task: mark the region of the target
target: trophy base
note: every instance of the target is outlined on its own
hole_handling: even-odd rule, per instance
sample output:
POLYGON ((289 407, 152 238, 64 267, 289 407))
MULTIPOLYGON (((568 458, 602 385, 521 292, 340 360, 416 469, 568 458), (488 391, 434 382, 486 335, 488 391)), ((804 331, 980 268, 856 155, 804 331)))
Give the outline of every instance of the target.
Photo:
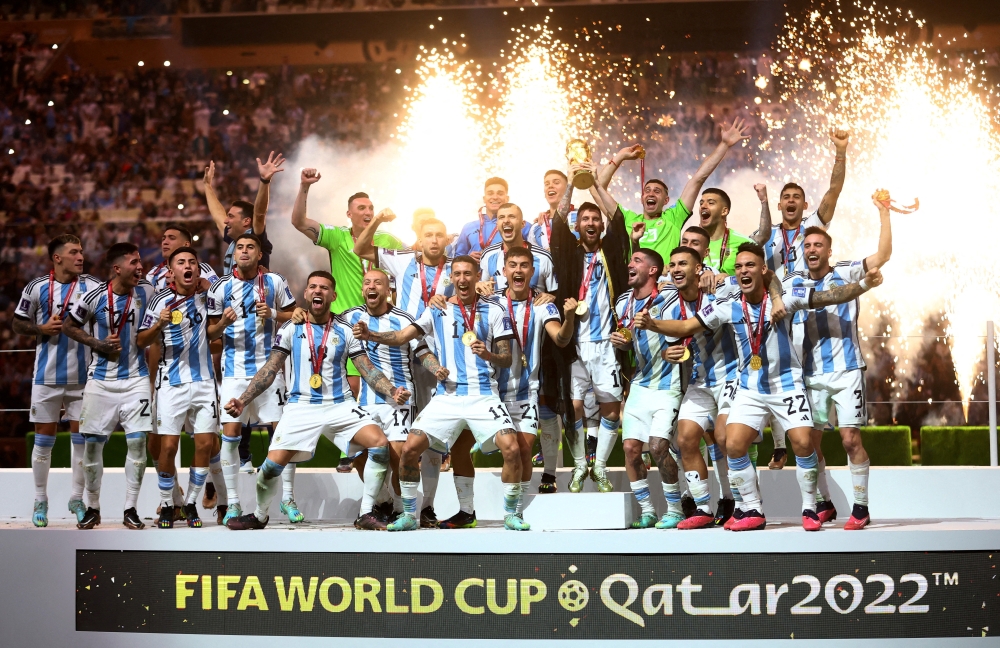
POLYGON ((595 183, 595 178, 589 171, 582 171, 574 174, 572 181, 573 186, 577 189, 583 190, 591 188, 595 183))

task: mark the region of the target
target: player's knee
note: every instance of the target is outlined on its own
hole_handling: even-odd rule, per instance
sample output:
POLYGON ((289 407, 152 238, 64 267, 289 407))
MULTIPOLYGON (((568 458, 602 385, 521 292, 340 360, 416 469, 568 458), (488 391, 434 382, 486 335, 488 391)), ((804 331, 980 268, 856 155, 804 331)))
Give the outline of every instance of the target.
POLYGON ((627 458, 632 459, 641 456, 642 452, 642 442, 635 439, 626 439, 623 443, 624 452, 627 458))
POLYGON ((863 445, 860 430, 853 428, 841 428, 841 436, 843 446, 848 455, 852 455, 863 449, 863 445))
POLYGON ((379 464, 384 465, 388 463, 389 459, 389 451, 387 445, 382 445, 380 446, 368 448, 368 455, 369 459, 379 464))
POLYGON ((279 477, 284 470, 285 467, 267 457, 261 466, 260 470, 264 479, 271 479, 279 477))

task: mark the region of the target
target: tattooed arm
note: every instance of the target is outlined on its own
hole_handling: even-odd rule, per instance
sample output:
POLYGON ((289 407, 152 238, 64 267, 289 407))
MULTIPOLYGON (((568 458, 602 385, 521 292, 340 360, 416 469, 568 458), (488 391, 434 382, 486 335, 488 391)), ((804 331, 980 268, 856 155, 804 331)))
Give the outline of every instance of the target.
POLYGON ((16 334, 30 336, 51 336, 58 335, 61 331, 61 320, 58 315, 54 315, 44 324, 36 324, 27 319, 17 316, 12 319, 12 329, 16 334))
POLYGON ((809 308, 820 308, 831 305, 844 303, 852 300, 871 289, 881 284, 883 279, 880 270, 872 267, 867 273, 865 277, 861 282, 836 286, 824 291, 812 292, 809 302, 809 308))
POLYGON ((121 351, 121 346, 118 335, 110 336, 103 340, 97 339, 88 333, 71 317, 67 317, 64 321, 62 327, 62 332, 68 337, 87 346, 91 347, 94 351, 104 356, 110 357, 115 356, 121 351))
POLYGON ((835 143, 836 154, 829 189, 823 197, 817 211, 822 222, 827 225, 831 222, 840 194, 844 186, 846 173, 846 152, 850 136, 850 132, 846 130, 831 131, 830 138, 835 143))
POLYGON ((436 377, 440 382, 446 380, 449 374, 449 370, 441 365, 435 355, 431 352, 427 352, 419 358, 421 365, 436 377))
POLYGON ((752 238, 759 245, 764 245, 768 240, 770 236, 772 226, 770 209, 767 195, 766 184, 759 183, 754 185, 755 190, 761 203, 761 209, 759 226, 752 238))
POLYGON ((408 400, 411 395, 409 391, 402 387, 394 387, 392 384, 380 370, 376 369, 367 355, 363 354, 351 358, 360 375, 376 392, 389 399, 397 404, 402 405, 408 400))
POLYGON ((232 416, 237 417, 241 415, 244 408, 273 383, 277 375, 282 369, 283 365, 289 353, 277 347, 273 347, 268 361, 255 375, 246 389, 239 398, 234 398, 224 405, 224 409, 232 416))
POLYGON ((485 359, 496 367, 503 368, 509 368, 512 363, 512 348, 510 339, 504 339, 495 342, 493 350, 485 359))
POLYGON ((352 332, 355 338, 363 342, 371 341, 381 344, 392 346, 401 346, 422 335, 423 331, 418 327, 411 324, 400 330, 380 332, 371 331, 365 322, 359 320, 352 328, 352 332))
POLYGON ((571 201, 574 189, 572 182, 569 182, 565 193, 557 206, 556 211, 555 218, 560 218, 565 222, 567 220, 570 209, 571 201))

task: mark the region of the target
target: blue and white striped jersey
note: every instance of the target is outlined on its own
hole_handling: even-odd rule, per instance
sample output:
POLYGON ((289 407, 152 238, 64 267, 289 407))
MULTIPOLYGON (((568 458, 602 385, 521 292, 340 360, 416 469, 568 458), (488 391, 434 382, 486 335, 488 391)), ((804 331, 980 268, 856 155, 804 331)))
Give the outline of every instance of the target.
POLYGON ((377 248, 377 259, 378 267, 384 270, 395 282, 395 305, 416 318, 422 314, 426 306, 423 300, 423 282, 425 280, 429 297, 440 293, 447 298, 454 294, 454 288, 450 279, 452 258, 446 257, 444 265, 439 273, 438 266, 428 266, 421 263, 421 252, 413 250, 395 250, 384 248, 377 248))
POLYGON ((179 324, 169 323, 160 330, 161 356, 156 385, 161 385, 165 381, 172 386, 215 379, 207 332, 208 321, 205 292, 197 292, 186 298, 169 287, 155 293, 149 304, 139 330, 147 330, 155 325, 162 310, 167 308, 181 313, 182 318, 179 324))
MULTIPOLYGON (((374 367, 383 373, 395 387, 403 387, 413 394, 414 390, 411 367, 417 358, 429 352, 426 344, 419 337, 400 347, 386 345, 371 341, 361 343, 374 367)), ((392 307, 385 313, 379 316, 372 315, 364 305, 346 310, 339 315, 351 328, 360 321, 366 323, 371 332, 383 332, 401 330, 414 323, 413 317, 399 308, 392 307)), ((382 404, 388 402, 384 396, 376 392, 366 381, 361 380, 361 395, 359 402, 362 406, 382 404)))
MULTIPOLYGON (((662 359, 661 351, 668 347, 674 340, 656 332, 632 327, 633 338, 631 343, 636 363, 636 371, 631 383, 651 389, 680 391, 681 387, 681 374, 679 366, 662 359)), ((627 322, 630 326, 636 313, 646 309, 652 318, 663 318, 665 313, 678 301, 677 289, 671 286, 665 290, 658 291, 641 299, 633 300, 633 289, 629 289, 616 300, 615 312, 619 322, 627 322)))
MULTIPOLYGON (((481 281, 494 280, 495 291, 498 295, 506 289, 507 285, 503 269, 505 261, 505 253, 502 243, 490 246, 483 251, 480 262, 481 268, 481 281)), ((553 263, 550 253, 541 247, 529 244, 531 252, 534 258, 534 270, 530 284, 533 289, 545 292, 554 293, 558 286, 553 269, 553 263)))
MULTIPOLYGON (((551 225, 546 226, 543 219, 550 218, 550 212, 547 210, 540 213, 538 220, 540 221, 533 224, 531 226, 525 240, 533 246, 542 248, 547 250, 550 249, 550 238, 549 233, 551 225)), ((579 233, 575 228, 577 217, 577 211, 572 208, 567 217, 567 222, 571 231, 577 239, 579 237, 579 233)))
MULTIPOLYGON (((795 338, 802 341, 802 357, 804 376, 814 376, 840 371, 866 369, 860 344, 858 331, 859 301, 855 299, 849 302, 817 309, 800 311, 794 315, 795 338)), ((812 280, 807 273, 796 273, 791 276, 791 286, 811 288, 817 291, 824 291, 840 285, 858 283, 863 279, 867 271, 864 260, 839 262, 820 280, 812 280)))
POLYGON ((270 308, 276 312, 296 303, 284 278, 277 273, 269 272, 257 276, 247 282, 232 274, 227 274, 213 284, 207 295, 207 312, 210 317, 221 316, 227 307, 232 307, 238 318, 226 328, 222 337, 223 352, 221 365, 223 377, 249 378, 255 376, 257 371, 265 364, 270 355, 272 343, 277 326, 275 318, 263 319, 256 316, 255 301, 265 301, 270 308), (261 298, 261 280, 263 284, 263 300, 261 298))
MULTIPOLYGON (((798 230, 784 230, 782 221, 772 226, 770 236, 763 246, 767 267, 782 277, 793 272, 808 271, 803 250, 806 229, 813 226, 826 228, 817 211, 802 219, 798 230), (786 242, 791 244, 786 251, 786 242)), ((757 237, 758 230, 751 238, 757 237)))
MULTIPOLYGON (((153 294, 152 284, 142 279, 129 295, 115 295, 112 305, 114 313, 113 323, 119 335, 121 351, 117 359, 112 360, 98 353, 93 353, 87 379, 103 381, 126 380, 149 375, 144 351, 136 345, 136 335, 153 294)), ((92 336, 102 340, 110 336, 108 300, 108 282, 102 282, 91 289, 79 302, 73 310, 71 316, 82 327, 92 322, 92 336)))
MULTIPOLYGON (((52 279, 50 292, 50 275, 40 276, 26 285, 14 313, 14 317, 23 319, 37 325, 45 324, 54 315, 61 315, 63 320, 69 316, 86 293, 100 283, 97 278, 86 274, 80 274, 75 283, 62 284, 52 279)), ((87 377, 87 368, 91 359, 91 349, 60 333, 53 336, 40 336, 36 342, 33 376, 33 383, 41 385, 74 385, 85 384, 87 377)))
MULTIPOLYGON (((169 270, 166 265, 166 262, 162 262, 151 269, 146 275, 146 280, 150 282, 154 288, 154 294, 167 287, 169 280, 169 270)), ((200 262, 200 276, 208 281, 210 285, 218 280, 218 276, 213 268, 208 263, 200 262)))
POLYGON ((284 368, 288 395, 286 403, 307 403, 311 404, 338 403, 356 400, 347 381, 346 360, 365 354, 364 345, 354 338, 350 327, 336 315, 330 315, 333 319, 326 345, 326 350, 319 373, 323 379, 319 390, 310 386, 310 378, 314 372, 310 357, 309 340, 306 327, 311 327, 313 336, 313 357, 319 357, 325 325, 306 322, 300 325, 287 320, 279 329, 274 340, 273 348, 282 350, 288 354, 284 368))
MULTIPOLYGON (((693 336, 689 346, 693 360, 692 365, 691 384, 697 386, 714 387, 719 384, 737 378, 738 357, 731 327, 721 326, 714 330, 705 330, 693 336)), ((717 289, 715 293, 704 294, 701 300, 701 308, 718 300, 740 294, 739 286, 735 277, 727 277, 725 284, 717 289)), ((678 299, 663 311, 662 319, 683 320, 680 303, 681 298, 678 292, 678 299)), ((699 309, 699 301, 684 301, 686 318, 694 318, 699 309)))
MULTIPOLYGON (((732 326, 735 335, 739 357, 738 376, 738 388, 765 394, 773 394, 804 389, 801 363, 792 339, 788 316, 774 325, 771 321, 772 300, 767 298, 765 312, 761 313, 761 304, 747 304, 750 322, 744 316, 742 293, 735 293, 703 306, 697 317, 708 330, 714 331, 728 324, 732 326), (751 355, 750 332, 756 335, 761 317, 764 318, 763 338, 759 351, 762 362, 761 370, 753 370, 749 367, 751 355)), ((808 288, 795 288, 786 280, 783 298, 786 311, 790 313, 808 308, 812 290, 808 288)))
MULTIPOLYGON (((538 392, 542 342, 545 335, 545 326, 549 321, 561 322, 560 310, 552 303, 536 307, 530 299, 521 301, 512 301, 513 315, 508 312, 516 338, 512 345, 512 363, 510 368, 501 368, 498 373, 498 388, 500 398, 505 401, 521 401, 531 399, 538 392), (523 339, 525 334, 524 328, 526 316, 528 320, 527 338, 523 339)), ((501 295, 496 298, 503 309, 507 308, 506 295, 501 295)))
MULTIPOLYGON (((449 302, 445 311, 428 307, 414 324, 434 341, 434 349, 440 364, 449 370, 447 381, 438 383, 436 393, 475 396, 498 395, 497 370, 493 365, 475 355, 468 346, 463 344, 461 338, 467 330, 460 307, 456 304, 449 302)), ((496 342, 513 337, 511 322, 504 308, 493 298, 478 298, 475 306, 474 323, 472 329, 477 339, 483 342, 488 349, 492 350, 496 342)), ((471 312, 471 306, 466 308, 467 313, 471 312)))
POLYGON ((582 280, 586 280, 588 266, 597 256, 584 299, 588 303, 589 311, 584 317, 577 317, 577 342, 596 342, 608 340, 613 331, 612 312, 608 280, 604 264, 603 254, 599 250, 595 252, 587 252, 584 258, 582 280))

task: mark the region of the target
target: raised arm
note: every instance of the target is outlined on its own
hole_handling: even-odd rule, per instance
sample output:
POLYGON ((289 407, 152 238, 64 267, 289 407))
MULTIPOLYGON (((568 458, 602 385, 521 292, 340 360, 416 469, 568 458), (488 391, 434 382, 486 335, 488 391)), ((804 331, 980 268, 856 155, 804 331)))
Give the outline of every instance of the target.
POLYGON ((378 213, 364 229, 355 242, 354 253, 361 258, 374 263, 377 259, 377 250, 374 246, 374 237, 380 225, 385 222, 391 222, 396 218, 395 214, 389 209, 383 209, 378 213))
POLYGON ((615 173, 624 161, 633 160, 638 159, 643 152, 643 148, 641 144, 637 144, 632 146, 626 147, 618 151, 607 164, 603 166, 595 177, 597 184, 606 189, 609 185, 612 178, 615 173))
POLYGON ((691 318, 683 320, 667 320, 654 318, 644 311, 635 314, 634 327, 655 331, 663 335, 674 338, 682 338, 692 336, 705 329, 705 328, 697 318, 691 318))
POLYGON ((876 253, 866 258, 865 263, 866 268, 876 267, 881 268, 889 261, 892 253, 892 239, 890 215, 889 209, 881 202, 875 199, 873 194, 873 202, 879 210, 880 230, 878 249, 876 253))
POLYGON ((693 176, 685 185, 678 199, 684 206, 688 212, 692 211, 702 187, 709 177, 715 170, 725 157, 729 149, 742 140, 749 139, 749 128, 742 119, 738 118, 730 125, 724 125, 721 132, 720 142, 715 149, 701 164, 693 176))
POLYGON ((830 137, 835 145, 836 151, 835 162, 833 167, 829 189, 823 197, 817 211, 820 218, 824 224, 829 224, 832 220, 839 196, 843 188, 846 174, 846 152, 849 141, 850 132, 846 130, 836 130, 830 132, 830 137))
MULTIPOLYGON (((565 347, 572 341, 575 325, 575 320, 567 316, 561 323, 554 321, 547 322, 545 326, 545 331, 556 345, 561 348, 565 347)), ((575 300, 566 300, 574 302, 573 308, 575 309, 575 300)))
POLYGON ((281 370, 289 353, 284 350, 273 346, 269 359, 263 367, 258 370, 248 386, 239 398, 234 398, 224 405, 224 409, 232 416, 240 416, 245 406, 271 386, 277 375, 281 370))
POLYGON ((285 171, 279 167, 286 161, 280 153, 276 154, 272 151, 269 155, 266 162, 262 162, 260 158, 256 158, 260 179, 257 194, 254 205, 254 213, 252 227, 254 233, 260 235, 264 232, 266 224, 266 216, 269 200, 269 185, 271 180, 276 173, 285 171))
POLYGON ((561 218, 564 222, 568 222, 567 220, 570 209, 574 188, 572 182, 568 182, 564 195, 557 206, 555 218, 561 218))
POLYGON ((225 208, 222 204, 217 195, 213 186, 215 169, 214 161, 210 161, 209 166, 206 168, 204 176, 204 187, 206 202, 210 214, 220 233, 224 234, 226 225, 225 221, 227 213, 225 208))
POLYGON ((772 224, 767 192, 766 184, 761 183, 753 185, 761 204, 761 210, 758 230, 753 234, 752 239, 759 245, 764 245, 770 237, 772 224))
POLYGON ((847 284, 836 286, 824 291, 812 292, 809 302, 809 308, 820 308, 831 305, 844 303, 853 300, 872 288, 881 284, 883 279, 880 271, 876 266, 869 269, 865 277, 858 283, 847 284))
POLYGON ((306 209, 309 187, 319 181, 322 175, 315 169, 307 168, 302 170, 300 180, 300 187, 293 206, 291 218, 291 222, 296 229, 304 234, 315 243, 319 238, 321 227, 319 223, 306 216, 306 209))

